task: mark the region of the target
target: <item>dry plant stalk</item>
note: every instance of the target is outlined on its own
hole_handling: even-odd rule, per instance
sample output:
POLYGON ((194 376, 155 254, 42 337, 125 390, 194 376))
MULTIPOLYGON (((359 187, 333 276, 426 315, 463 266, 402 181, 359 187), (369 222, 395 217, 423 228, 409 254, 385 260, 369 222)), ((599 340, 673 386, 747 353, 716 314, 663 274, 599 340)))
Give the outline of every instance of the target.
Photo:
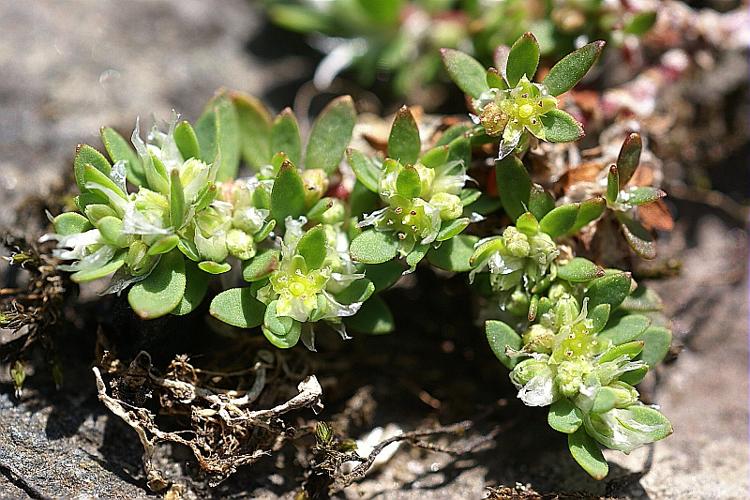
MULTIPOLYGON (((128 384, 141 376, 141 385, 148 384, 161 394, 160 407, 175 410, 185 404, 190 414, 192 430, 173 432, 162 431, 155 421, 156 417, 151 411, 109 395, 99 368, 93 367, 99 398, 108 409, 135 430, 144 449, 143 462, 149 488, 154 491, 161 491, 169 485, 162 472, 154 468, 153 459, 159 443, 177 443, 190 448, 203 471, 209 474, 212 485, 217 484, 230 475, 240 466, 254 463, 260 458, 280 449, 285 443, 297 437, 298 431, 286 424, 282 418, 286 414, 308 408, 317 411, 321 408, 322 389, 315 376, 306 377, 297 387, 299 394, 269 409, 253 410, 247 408, 253 404, 265 386, 267 364, 259 361, 250 369, 257 375, 249 391, 225 390, 206 386, 202 381, 190 382, 180 379, 173 369, 164 378, 152 372, 150 356, 142 351, 120 380, 128 384)), ((198 372, 183 358, 177 358, 170 368, 174 368, 176 364, 194 374, 198 372)), ((212 378, 223 376, 212 374, 212 378)), ((119 381, 112 389, 120 385, 119 381)))

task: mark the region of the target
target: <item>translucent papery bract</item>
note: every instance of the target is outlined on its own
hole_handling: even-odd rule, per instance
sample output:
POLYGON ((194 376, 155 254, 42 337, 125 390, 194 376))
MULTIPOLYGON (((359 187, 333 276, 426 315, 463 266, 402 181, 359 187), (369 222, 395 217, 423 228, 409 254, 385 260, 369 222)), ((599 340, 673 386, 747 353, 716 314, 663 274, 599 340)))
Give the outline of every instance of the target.
POLYGON ((100 192, 106 196, 110 205, 117 208, 120 212, 124 212, 128 205, 128 201, 111 189, 96 182, 86 182, 85 187, 86 189, 100 192))
POLYGON ((92 229, 81 233, 77 233, 64 236, 52 233, 44 235, 39 241, 42 242, 53 240, 58 240, 57 248, 53 250, 53 256, 63 260, 77 260, 82 258, 88 254, 87 247, 97 244, 102 243, 101 235, 98 229, 92 229))
POLYGON ((125 161, 121 160, 115 162, 110 171, 109 176, 112 181, 121 189, 123 193, 127 193, 126 178, 126 166, 125 161))
POLYGON ((669 433, 660 425, 651 425, 637 421, 630 407, 622 409, 615 408, 604 413, 585 415, 584 424, 587 432, 599 442, 609 448, 628 453, 641 446, 652 442, 657 438, 653 436, 662 436, 669 433))
POLYGON ((296 219, 289 216, 285 218, 285 230, 284 237, 281 244, 282 250, 282 261, 290 262, 296 251, 296 248, 299 241, 304 234, 304 226, 307 222, 307 218, 303 216, 296 219))
POLYGON ((132 235, 153 236, 167 235, 172 233, 172 228, 168 227, 163 227, 160 215, 157 208, 150 212, 143 212, 136 208, 135 202, 127 205, 123 219, 123 233, 132 235))
POLYGON ((323 289, 322 294, 326 300, 327 310, 323 315, 322 319, 346 317, 352 316, 358 312, 362 305, 362 302, 357 302, 346 305, 340 303, 327 291, 323 289))
POLYGON ((87 255, 70 265, 58 265, 59 269, 70 272, 85 271, 89 271, 101 268, 111 260, 117 249, 108 245, 103 245, 92 253, 87 255))
POLYGON ((149 149, 160 159, 169 172, 174 169, 180 169, 183 163, 183 159, 181 155, 174 139, 174 133, 179 116, 179 114, 172 110, 167 133, 160 131, 158 125, 154 124, 148 136, 148 140, 156 144, 149 144, 149 149))
POLYGON ((184 197, 187 203, 194 203, 203 189, 211 180, 210 178, 211 170, 210 166, 199 160, 193 159, 189 159, 182 164, 180 168, 180 182, 183 187, 184 197))

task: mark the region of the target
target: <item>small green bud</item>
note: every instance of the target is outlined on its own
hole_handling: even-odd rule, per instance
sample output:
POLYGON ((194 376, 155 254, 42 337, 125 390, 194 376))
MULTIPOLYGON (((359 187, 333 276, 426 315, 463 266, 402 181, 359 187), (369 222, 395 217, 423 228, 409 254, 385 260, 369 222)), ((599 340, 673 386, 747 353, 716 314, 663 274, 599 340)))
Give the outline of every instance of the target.
POLYGON ((324 224, 335 224, 341 222, 345 219, 346 215, 346 208, 342 201, 338 199, 332 199, 330 206, 321 216, 320 221, 324 224))
POLYGON ((441 220, 446 221, 454 220, 462 215, 463 208, 461 200, 457 195, 441 192, 433 195, 429 202, 432 205, 439 210, 441 220))
POLYGON ((310 169, 302 172, 301 176, 304 184, 305 194, 305 203, 308 208, 315 204, 325 193, 328 189, 329 183, 328 177, 325 171, 321 169, 310 169))
POLYGON ((566 294, 559 298, 554 308, 555 314, 555 322, 558 329, 565 325, 569 325, 573 323, 580 314, 580 309, 577 301, 572 295, 566 294))
POLYGON ((91 204, 86 206, 85 211, 86 216, 92 224, 96 225, 100 219, 109 216, 116 217, 117 213, 113 209, 107 205, 101 204, 91 204))
POLYGON ((232 225, 237 228, 250 234, 254 234, 262 228, 268 211, 262 210, 252 207, 235 209, 232 219, 232 225))
POLYGON ((591 370, 591 364, 585 360, 579 359, 561 362, 558 366, 556 380, 559 389, 562 394, 567 397, 573 397, 578 393, 586 376, 591 370))
POLYGON ((224 261, 228 255, 229 252, 227 248, 226 234, 222 231, 215 233, 207 238, 202 235, 200 230, 197 230, 195 234, 194 240, 197 250, 203 259, 220 263, 224 261))
POLYGON ((550 354, 554 346, 555 338, 555 333, 550 329, 538 324, 533 324, 523 335, 524 346, 534 352, 543 353, 550 354))
POLYGON ((528 237, 513 226, 508 226, 503 233, 503 237, 506 249, 513 257, 528 257, 531 249, 528 237))
POLYGON ((482 110, 479 117, 481 125, 483 126, 488 136, 495 137, 501 136, 509 119, 507 114, 503 111, 499 105, 494 102, 489 102, 482 110))
POLYGON ((529 237, 530 250, 529 255, 539 266, 546 267, 550 265, 559 254, 559 251, 556 245, 548 234, 540 232, 529 237))
POLYGON ((103 239, 109 244, 120 248, 124 248, 130 246, 134 239, 132 235, 123 234, 123 223, 119 218, 110 216, 105 216, 98 221, 97 226, 103 239))
POLYGON ((419 176, 420 182, 420 188, 422 196, 424 196, 430 192, 432 185, 436 175, 435 169, 427 167, 423 165, 419 164, 415 164, 414 168, 417 172, 419 176))
POLYGON ((538 375, 544 375, 549 373, 550 369, 546 360, 540 360, 532 358, 521 361, 518 363, 511 373, 510 377, 512 382, 519 387, 525 386, 533 378, 538 375))
POLYGON ((616 381, 611 383, 608 387, 615 393, 616 397, 615 408, 626 408, 638 402, 639 395, 638 391, 630 385, 621 381, 616 381))
POLYGON ((185 200, 189 203, 194 202, 197 198, 199 194, 209 181, 210 168, 205 162, 192 158, 183 163, 180 169, 179 180, 183 188, 185 200))
POLYGON ((125 262, 133 276, 139 276, 144 274, 150 270, 154 262, 159 257, 148 254, 149 247, 142 240, 136 240, 129 247, 125 262))
POLYGON ((250 260, 256 253, 256 248, 252 237, 243 231, 238 229, 232 229, 227 233, 226 240, 226 247, 231 255, 241 260, 250 260))

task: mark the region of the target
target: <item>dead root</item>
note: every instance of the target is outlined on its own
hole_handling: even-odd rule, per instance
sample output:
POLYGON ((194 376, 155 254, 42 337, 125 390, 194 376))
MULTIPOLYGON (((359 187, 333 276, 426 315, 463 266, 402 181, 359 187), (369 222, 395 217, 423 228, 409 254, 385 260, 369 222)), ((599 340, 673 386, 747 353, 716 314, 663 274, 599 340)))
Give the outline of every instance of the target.
MULTIPOLYGON (((17 286, 14 279, 9 279, 7 288, 0 288, 0 328, 8 329, 11 334, 0 343, 0 363, 13 365, 11 372, 16 386, 16 393, 20 393, 25 376, 23 364, 33 346, 42 345, 49 357, 54 354, 51 326, 59 322, 69 282, 67 278, 57 271, 55 259, 31 240, 11 233, 0 235, 0 247, 5 247, 10 251, 10 255, 1 257, 13 268, 8 272, 11 276, 19 269, 25 270, 28 276, 23 284, 17 286)), ((61 382, 57 367, 53 362, 53 373, 59 386, 61 382)))
POLYGON ((143 464, 149 488, 154 491, 161 491, 170 484, 162 472, 154 467, 154 457, 158 444, 174 443, 186 446, 190 449, 204 472, 208 474, 210 483, 215 486, 243 465, 253 464, 261 458, 279 450, 283 445, 305 433, 290 426, 281 418, 287 414, 304 409, 321 410, 322 389, 315 376, 309 376, 297 385, 298 394, 269 409, 251 409, 266 388, 266 373, 275 359, 266 351, 261 351, 251 369, 236 373, 203 372, 191 366, 185 356, 174 359, 165 377, 156 374, 152 368, 150 356, 142 351, 129 368, 110 384, 113 396, 108 395, 108 389, 98 368, 93 369, 97 384, 98 396, 108 409, 135 430, 144 449, 143 464), (150 395, 150 391, 158 392, 161 409, 175 415, 187 415, 190 419, 190 429, 172 432, 163 431, 156 422, 156 415, 147 408, 122 400, 132 394, 142 404, 150 395), (211 386, 209 381, 237 380, 252 373, 255 379, 248 389, 223 389, 211 386))

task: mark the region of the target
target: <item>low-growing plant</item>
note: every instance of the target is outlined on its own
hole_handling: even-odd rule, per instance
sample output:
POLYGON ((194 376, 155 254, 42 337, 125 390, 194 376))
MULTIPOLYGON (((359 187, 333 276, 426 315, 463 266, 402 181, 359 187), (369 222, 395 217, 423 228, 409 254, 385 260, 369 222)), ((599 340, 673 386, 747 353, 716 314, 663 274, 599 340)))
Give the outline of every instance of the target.
POLYGON ((274 347, 291 348, 300 341, 314 351, 316 334, 328 328, 348 339, 347 330, 381 335, 394 329, 394 319, 380 294, 423 262, 447 271, 465 274, 481 305, 489 347, 508 370, 521 400, 529 406, 549 406, 549 426, 567 435, 572 457, 594 478, 603 478, 609 469, 600 448, 629 452, 639 446, 662 439, 673 431, 669 422, 655 407, 643 404, 635 387, 666 354, 672 340, 657 297, 623 270, 605 269, 581 255, 580 232, 614 216, 631 246, 646 259, 654 256, 653 238, 634 216, 637 206, 655 202, 665 194, 656 188, 627 186, 639 164, 641 141, 637 134, 628 135, 605 181, 594 185, 581 202, 563 202, 531 180, 525 157, 538 141, 571 142, 583 137, 583 127, 562 108, 556 98, 576 85, 596 61, 605 43, 593 41, 559 60, 539 83, 534 81, 541 53, 535 37, 527 32, 488 70, 468 54, 449 49, 442 51, 446 70, 467 95, 472 118, 433 133, 421 128, 413 112, 405 106, 395 116, 383 152, 350 148, 356 120, 355 106, 348 96, 332 101, 315 120, 304 148, 296 116, 288 108, 274 118, 260 102, 241 93, 221 92, 193 126, 174 117, 164 132, 155 127, 144 142, 137 125, 130 144, 110 128, 101 130, 109 160, 90 146, 79 147, 74 163, 80 213, 63 213, 53 219, 58 256, 77 283, 113 275, 108 292, 127 291, 134 311, 145 319, 192 312, 207 293, 211 276, 235 269, 247 285, 223 290, 211 298, 210 315, 234 327, 260 330, 274 347), (251 174, 237 177, 241 157, 251 174), (488 184, 485 173, 493 167, 495 176, 488 184))

